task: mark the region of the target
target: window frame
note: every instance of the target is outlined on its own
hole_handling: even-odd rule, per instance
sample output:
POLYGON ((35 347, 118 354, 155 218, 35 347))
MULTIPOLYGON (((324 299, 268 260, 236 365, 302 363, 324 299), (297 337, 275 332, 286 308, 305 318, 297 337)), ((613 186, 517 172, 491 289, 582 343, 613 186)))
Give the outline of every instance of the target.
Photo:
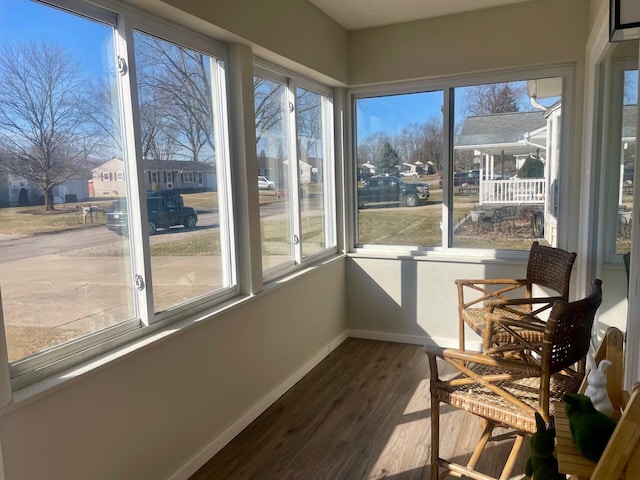
POLYGON ((621 142, 623 130, 624 84, 624 77, 625 71, 638 70, 638 63, 637 58, 622 57, 612 59, 605 67, 606 76, 604 90, 609 95, 605 102, 603 124, 604 128, 602 142, 601 155, 604 159, 602 180, 604 184, 601 190, 603 210, 602 214, 603 224, 599 231, 600 241, 604 246, 604 263, 610 265, 623 265, 622 255, 617 253, 618 200, 620 193, 620 176, 621 142))
POLYGON ((349 194, 347 203, 350 207, 350 216, 351 228, 347 231, 349 254, 402 255, 410 254, 415 257, 436 257, 449 258, 464 255, 479 256, 483 258, 510 258, 525 259, 528 252, 517 250, 453 247, 453 208, 448 207, 453 204, 453 180, 450 175, 453 168, 453 153, 455 110, 453 91, 457 88, 486 84, 531 80, 542 78, 559 77, 563 79, 561 128, 562 134, 560 149, 560 155, 568 161, 563 161, 558 174, 560 179, 558 209, 558 228, 557 247, 567 248, 574 226, 569 218, 569 211, 572 200, 569 188, 571 164, 576 163, 571 154, 571 123, 573 104, 574 66, 569 63, 555 66, 544 66, 483 73, 472 75, 457 75, 435 79, 426 79, 353 88, 347 90, 349 108, 347 118, 347 137, 350 141, 349 152, 351 158, 349 175, 351 180, 347 186, 349 194), (380 245, 358 244, 357 165, 356 157, 357 143, 356 132, 357 118, 356 103, 357 99, 437 91, 444 91, 443 110, 444 142, 445 148, 443 170, 443 195, 441 223, 442 221, 442 246, 434 247, 415 245, 380 245))
MULTIPOLYGON (((252 74, 280 84, 285 87, 286 101, 294 107, 287 113, 285 130, 288 136, 289 159, 288 172, 290 184, 299 186, 299 177, 297 145, 296 89, 302 88, 322 96, 323 146, 327 171, 324 177, 331 182, 325 182, 323 203, 325 232, 325 239, 330 240, 330 246, 305 257, 302 253, 302 242, 295 243, 292 239, 292 257, 286 261, 262 271, 263 284, 272 282, 300 268, 321 261, 338 253, 337 228, 337 205, 335 183, 336 183, 334 126, 333 108, 335 101, 333 89, 255 56, 252 74)), ((294 189, 290 197, 290 223, 292 237, 302 238, 300 196, 299 187, 294 189)))
MULTIPOLYGON (((19 389, 81 362, 150 335, 185 317, 220 305, 239 294, 235 219, 231 191, 227 94, 226 88, 228 55, 226 45, 214 39, 133 7, 109 0, 99 0, 100 5, 93 5, 80 0, 52 0, 42 4, 51 8, 56 8, 100 22, 114 28, 114 64, 119 57, 127 67, 127 75, 117 75, 125 157, 136 159, 125 163, 125 172, 119 172, 126 179, 131 223, 130 238, 132 274, 143 274, 146 285, 143 293, 134 296, 138 313, 136 317, 10 363, 6 359, 6 342, 0 346, 0 360, 4 355, 12 390, 19 389), (223 285, 228 285, 200 298, 195 298, 165 311, 155 313, 153 307, 153 289, 147 227, 141 220, 146 217, 145 173, 143 169, 139 129, 139 113, 137 108, 136 75, 133 36, 134 29, 207 55, 211 58, 213 115, 212 121, 215 134, 216 165, 217 173, 220 243, 223 285)), ((116 174, 108 171, 109 181, 115 180, 116 174)), ((104 181, 104 171, 99 179, 104 181)), ((4 323, 0 323, 4 335, 4 323)))

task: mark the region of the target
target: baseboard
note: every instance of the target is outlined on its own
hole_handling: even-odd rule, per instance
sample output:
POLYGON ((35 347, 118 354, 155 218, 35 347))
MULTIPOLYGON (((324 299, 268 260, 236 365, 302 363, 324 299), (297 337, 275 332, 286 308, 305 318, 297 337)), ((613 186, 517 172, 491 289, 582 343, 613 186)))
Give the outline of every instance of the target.
POLYGON ((309 360, 284 381, 261 399, 248 411, 244 414, 221 434, 213 439, 176 472, 166 480, 187 480, 210 459, 259 416, 332 352, 336 348, 349 337, 348 331, 345 331, 329 342, 323 347, 309 360))
MULTIPOLYGON (((373 340, 422 345, 428 344, 437 345, 448 348, 459 348, 459 343, 457 338, 443 337, 433 337, 426 335, 411 335, 374 331, 349 329, 348 332, 349 337, 373 340)), ((466 340, 466 348, 472 350, 479 350, 481 346, 481 341, 472 341, 466 340)))

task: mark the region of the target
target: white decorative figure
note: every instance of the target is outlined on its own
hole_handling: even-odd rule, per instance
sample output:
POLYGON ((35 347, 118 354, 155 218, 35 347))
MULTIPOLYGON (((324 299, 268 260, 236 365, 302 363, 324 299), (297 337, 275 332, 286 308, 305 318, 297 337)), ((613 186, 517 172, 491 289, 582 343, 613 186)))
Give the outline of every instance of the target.
POLYGON ((588 385, 585 391, 585 395, 590 397, 595 409, 609 416, 613 416, 614 408, 608 395, 607 388, 607 379, 605 371, 612 363, 612 362, 604 358, 597 367, 594 358, 591 354, 587 354, 587 365, 590 371, 587 377, 587 381, 588 385))

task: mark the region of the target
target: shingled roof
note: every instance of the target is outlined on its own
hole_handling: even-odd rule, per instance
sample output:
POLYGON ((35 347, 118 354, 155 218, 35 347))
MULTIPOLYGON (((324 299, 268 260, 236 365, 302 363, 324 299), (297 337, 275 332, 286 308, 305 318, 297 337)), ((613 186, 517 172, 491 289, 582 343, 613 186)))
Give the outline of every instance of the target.
POLYGON ((546 119, 543 111, 533 111, 531 112, 517 112, 467 117, 464 122, 460 134, 456 137, 455 144, 456 148, 468 148, 473 147, 477 148, 488 145, 503 145, 507 147, 511 145, 520 145, 524 143, 524 135, 546 126, 546 119))

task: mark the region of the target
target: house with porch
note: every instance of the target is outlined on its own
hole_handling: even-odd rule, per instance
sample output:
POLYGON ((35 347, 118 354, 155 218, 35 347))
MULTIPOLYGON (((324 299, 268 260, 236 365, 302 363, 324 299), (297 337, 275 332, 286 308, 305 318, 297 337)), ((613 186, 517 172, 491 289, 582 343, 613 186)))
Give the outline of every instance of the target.
POLYGON ((473 151, 474 159, 480 166, 479 193, 478 203, 482 206, 521 205, 531 205, 539 207, 542 214, 543 224, 541 229, 548 243, 554 245, 557 237, 557 207, 556 196, 560 161, 557 150, 551 146, 558 144, 559 134, 556 124, 561 113, 561 104, 557 102, 549 107, 540 106, 534 111, 523 111, 467 117, 455 142, 454 151, 473 151), (540 161, 544 164, 544 174, 539 178, 519 178, 517 173, 528 158, 540 161), (515 158, 515 173, 506 178, 504 169, 505 155, 515 158))

